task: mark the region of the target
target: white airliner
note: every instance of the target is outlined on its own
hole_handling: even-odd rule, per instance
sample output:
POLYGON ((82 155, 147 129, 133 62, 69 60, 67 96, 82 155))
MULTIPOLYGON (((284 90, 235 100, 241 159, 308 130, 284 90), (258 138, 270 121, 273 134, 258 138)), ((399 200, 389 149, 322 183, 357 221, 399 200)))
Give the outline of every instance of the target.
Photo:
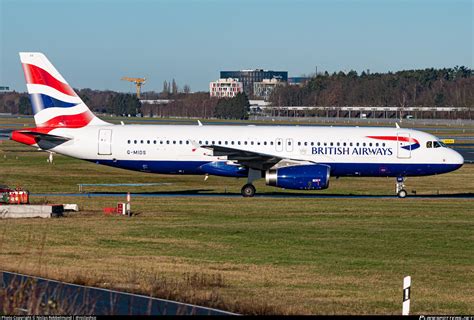
POLYGON ((114 125, 103 121, 95 116, 43 54, 27 52, 20 56, 33 108, 36 128, 18 130, 11 133, 12 140, 56 153, 114 167, 151 173, 189 175, 210 175, 247 178, 247 182, 242 188, 242 196, 247 197, 254 196, 256 190, 252 182, 263 177, 268 185, 287 189, 306 190, 328 189, 330 177, 352 176, 357 177, 396 177, 396 194, 402 198, 408 194, 403 185, 406 177, 441 174, 458 169, 463 165, 464 159, 459 153, 446 147, 433 135, 419 131, 399 128, 353 127, 238 126, 140 125, 114 125))

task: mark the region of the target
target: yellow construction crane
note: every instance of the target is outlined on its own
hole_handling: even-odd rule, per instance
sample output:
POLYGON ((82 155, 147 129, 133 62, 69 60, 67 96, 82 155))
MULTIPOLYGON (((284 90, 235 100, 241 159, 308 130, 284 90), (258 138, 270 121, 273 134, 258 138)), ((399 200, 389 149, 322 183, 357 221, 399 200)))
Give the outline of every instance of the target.
POLYGON ((142 85, 145 83, 146 79, 144 78, 136 78, 126 77, 122 77, 121 80, 123 80, 135 83, 136 87, 136 94, 138 99, 140 99, 140 94, 142 85))

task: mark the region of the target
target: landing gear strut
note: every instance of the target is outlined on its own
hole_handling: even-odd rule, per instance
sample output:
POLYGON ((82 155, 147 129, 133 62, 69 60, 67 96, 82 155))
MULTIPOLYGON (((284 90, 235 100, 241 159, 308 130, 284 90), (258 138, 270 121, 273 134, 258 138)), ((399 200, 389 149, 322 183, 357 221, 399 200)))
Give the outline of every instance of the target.
POLYGON ((405 198, 407 195, 408 194, 406 190, 405 191, 405 186, 404 181, 405 183, 405 177, 397 177, 396 190, 397 196, 400 198, 405 198))
POLYGON ((262 178, 262 172, 259 170, 257 170, 249 168, 248 178, 247 180, 247 184, 244 185, 241 190, 241 193, 243 197, 252 197, 256 194, 256 189, 252 183, 255 180, 262 178))

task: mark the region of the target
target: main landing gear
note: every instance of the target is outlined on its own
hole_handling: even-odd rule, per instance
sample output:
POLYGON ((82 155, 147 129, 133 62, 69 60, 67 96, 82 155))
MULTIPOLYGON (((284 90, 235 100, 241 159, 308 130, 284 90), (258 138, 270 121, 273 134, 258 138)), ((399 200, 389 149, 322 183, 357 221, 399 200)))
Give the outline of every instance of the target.
POLYGON ((254 196, 256 192, 256 188, 250 183, 248 183, 243 186, 241 190, 241 193, 243 197, 252 197, 254 196))
POLYGON ((397 177, 396 190, 397 196, 400 198, 405 198, 407 195, 408 194, 406 190, 405 189, 405 185, 404 183, 406 178, 404 177, 397 177))
POLYGON ((247 184, 244 185, 241 190, 241 193, 243 197, 252 197, 256 194, 256 189, 252 183, 255 180, 262 178, 262 173, 260 170, 250 169, 249 170, 247 184))

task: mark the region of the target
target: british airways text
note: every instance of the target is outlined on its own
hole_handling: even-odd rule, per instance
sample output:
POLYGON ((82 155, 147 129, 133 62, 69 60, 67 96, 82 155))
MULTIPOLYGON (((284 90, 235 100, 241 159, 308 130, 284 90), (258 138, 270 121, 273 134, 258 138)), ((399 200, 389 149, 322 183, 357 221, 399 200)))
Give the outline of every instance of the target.
POLYGON ((393 155, 392 148, 370 147, 356 147, 352 148, 348 147, 312 147, 312 154, 321 155, 356 155, 367 156, 371 155, 378 156, 376 155, 385 156, 389 156, 393 155))

